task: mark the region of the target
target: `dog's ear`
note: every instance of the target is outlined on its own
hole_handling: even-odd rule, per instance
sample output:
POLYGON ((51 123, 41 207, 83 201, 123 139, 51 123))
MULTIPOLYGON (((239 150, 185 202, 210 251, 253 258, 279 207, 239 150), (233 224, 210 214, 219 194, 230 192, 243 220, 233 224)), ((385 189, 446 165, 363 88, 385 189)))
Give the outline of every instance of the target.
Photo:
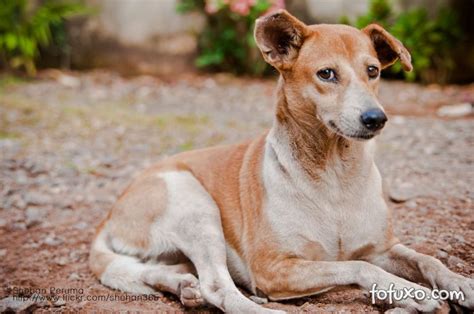
POLYGON ((307 30, 305 24, 290 14, 285 10, 279 10, 271 14, 257 19, 255 26, 254 34, 257 45, 261 51, 265 60, 270 64, 279 70, 285 70, 290 68, 298 56, 299 50, 303 43, 307 30))
POLYGON ((376 24, 370 24, 361 30, 368 35, 372 41, 377 54, 378 58, 382 65, 382 68, 386 68, 394 63, 399 59, 405 71, 411 71, 413 68, 411 62, 411 56, 407 49, 403 45, 402 43, 389 33, 382 27, 376 24))

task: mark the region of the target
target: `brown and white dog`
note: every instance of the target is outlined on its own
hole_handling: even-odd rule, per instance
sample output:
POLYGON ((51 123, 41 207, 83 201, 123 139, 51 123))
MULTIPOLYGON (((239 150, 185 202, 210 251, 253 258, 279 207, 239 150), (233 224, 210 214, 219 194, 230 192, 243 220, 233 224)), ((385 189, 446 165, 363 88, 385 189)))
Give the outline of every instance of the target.
MULTIPOLYGON (((370 25, 361 30, 342 25, 306 25, 283 10, 256 20, 255 39, 266 61, 280 71, 275 118, 271 130, 249 142, 182 153, 161 162, 147 170, 132 183, 119 199, 99 229, 90 253, 90 268, 105 286, 134 293, 152 293, 158 289, 176 294, 185 306, 195 306, 207 302, 225 311, 237 313, 272 312, 247 298, 236 288, 236 283, 255 294, 262 293, 271 300, 280 300, 312 295, 339 285, 357 285, 368 291, 376 283, 379 289, 387 288, 393 283, 395 289, 412 288, 430 291, 416 283, 423 283, 433 288, 463 291, 465 300, 452 300, 470 309, 474 308, 474 281, 451 272, 437 259, 416 252, 400 244, 392 233, 391 216, 383 197, 380 174, 374 162, 374 138, 383 127, 387 117, 376 97, 380 71, 400 59, 405 70, 411 70, 410 55, 400 42, 378 25, 370 25)), ((394 306, 421 311, 432 311, 440 305, 438 301, 409 298, 395 302, 394 306)))

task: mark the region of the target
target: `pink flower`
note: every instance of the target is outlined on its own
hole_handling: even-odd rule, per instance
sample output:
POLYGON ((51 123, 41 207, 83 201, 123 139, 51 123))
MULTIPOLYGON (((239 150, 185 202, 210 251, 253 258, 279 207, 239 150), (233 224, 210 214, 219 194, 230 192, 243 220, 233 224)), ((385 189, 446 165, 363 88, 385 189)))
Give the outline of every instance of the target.
POLYGON ((221 7, 220 2, 219 0, 206 0, 205 3, 205 9, 206 13, 211 14, 218 12, 221 7))
POLYGON ((255 1, 251 0, 232 0, 230 3, 230 9, 231 11, 240 15, 245 16, 249 14, 250 10, 250 7, 255 3, 251 3, 255 1))
MULTIPOLYGON (((224 7, 228 6, 231 11, 238 14, 242 16, 246 16, 250 13, 250 9, 260 0, 205 0, 205 12, 208 14, 215 14, 224 7)), ((284 8, 285 4, 284 0, 266 0, 270 2, 271 6, 266 13, 280 9, 284 8)))

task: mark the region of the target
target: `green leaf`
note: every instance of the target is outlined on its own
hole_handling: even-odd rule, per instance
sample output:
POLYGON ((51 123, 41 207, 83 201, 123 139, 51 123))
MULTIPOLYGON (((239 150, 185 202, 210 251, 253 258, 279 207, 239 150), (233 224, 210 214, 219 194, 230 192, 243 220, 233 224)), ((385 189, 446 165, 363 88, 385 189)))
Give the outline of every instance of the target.
POLYGON ((221 63, 223 61, 224 57, 224 56, 221 52, 218 51, 202 54, 196 59, 196 66, 201 68, 213 65, 217 65, 221 63))
POLYGON ((18 45, 18 41, 16 35, 12 33, 7 33, 4 38, 5 44, 7 49, 10 50, 14 50, 17 46, 18 45))

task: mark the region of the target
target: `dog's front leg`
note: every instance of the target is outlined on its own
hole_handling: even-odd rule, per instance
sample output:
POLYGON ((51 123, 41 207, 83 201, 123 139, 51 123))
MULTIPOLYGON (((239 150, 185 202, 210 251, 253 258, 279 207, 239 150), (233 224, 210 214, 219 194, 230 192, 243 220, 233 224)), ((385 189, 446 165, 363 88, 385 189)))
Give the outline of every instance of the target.
MULTIPOLYGON (((379 267, 363 261, 345 261, 323 262, 305 260, 297 258, 286 258, 278 261, 271 261, 264 267, 260 267, 254 272, 257 286, 257 288, 267 295, 269 299, 274 300, 288 299, 316 294, 334 286, 343 285, 357 285, 369 292, 375 283, 378 289, 388 290, 392 287, 394 289, 403 291, 406 289, 422 289, 427 294, 431 293, 428 289, 387 272, 379 267)), ((426 299, 424 300, 418 300, 413 297, 409 297, 399 300, 392 299, 391 305, 424 312, 428 312, 433 311, 441 305, 438 301, 426 299)), ((391 300, 384 300, 389 303, 391 300)))
POLYGON ((470 309, 474 309, 474 280, 457 274, 451 271, 437 259, 433 257, 419 253, 401 244, 396 244, 389 250, 372 258, 368 261, 378 266, 389 272, 413 281, 420 282, 428 284, 435 289, 450 291, 461 291, 464 297, 456 298, 454 295, 450 300, 470 309))

